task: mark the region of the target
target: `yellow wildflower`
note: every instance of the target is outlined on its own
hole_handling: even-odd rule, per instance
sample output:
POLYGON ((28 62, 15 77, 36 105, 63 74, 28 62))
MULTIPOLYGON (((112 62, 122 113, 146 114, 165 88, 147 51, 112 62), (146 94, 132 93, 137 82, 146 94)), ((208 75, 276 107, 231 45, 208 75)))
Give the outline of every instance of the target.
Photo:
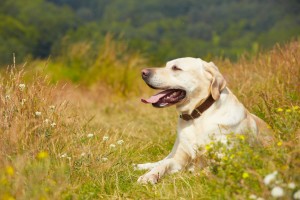
POLYGON ((245 171, 242 175, 242 178, 245 179, 249 177, 249 174, 246 172, 245 171))
POLYGON ((9 184, 8 180, 3 176, 0 180, 0 185, 4 186, 9 184))
POLYGON ((44 190, 45 192, 49 192, 50 190, 50 188, 49 187, 45 187, 44 190))
POLYGON ((221 158, 223 159, 221 160, 227 161, 229 159, 227 158, 229 157, 225 156, 221 158))
POLYGON ((286 109, 286 112, 290 113, 291 111, 291 109, 286 109))
POLYGON ((9 194, 4 194, 1 199, 8 200, 15 200, 15 198, 9 194))
POLYGON ((287 165, 283 165, 282 168, 282 170, 288 170, 289 168, 289 166, 287 165))
POLYGON ((42 151, 38 153, 37 158, 40 159, 44 159, 48 157, 48 153, 46 151, 42 151))
POLYGON ((244 141, 245 139, 244 135, 240 135, 239 138, 240 140, 244 141))
POLYGON ((205 145, 205 149, 208 150, 210 150, 212 147, 209 145, 205 145))
POLYGON ((284 110, 281 108, 277 108, 277 112, 282 112, 284 110))
POLYGON ((13 176, 14 174, 14 168, 10 166, 7 166, 6 168, 6 172, 9 176, 13 176))
POLYGON ((277 146, 282 146, 282 141, 279 141, 277 144, 277 146))
POLYGON ((292 109, 294 110, 298 110, 300 107, 298 106, 293 106, 292 109))

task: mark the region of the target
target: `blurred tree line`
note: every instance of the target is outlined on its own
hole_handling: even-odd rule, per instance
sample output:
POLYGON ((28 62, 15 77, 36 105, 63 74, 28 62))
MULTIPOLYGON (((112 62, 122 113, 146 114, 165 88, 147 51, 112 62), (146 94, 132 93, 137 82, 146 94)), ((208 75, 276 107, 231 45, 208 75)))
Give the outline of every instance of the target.
POLYGON ((0 0, 0 65, 11 63, 12 53, 16 53, 18 62, 30 59, 45 58, 51 55, 55 57, 64 55, 71 45, 84 42, 89 42, 96 56, 100 44, 104 41, 105 35, 110 34, 118 40, 120 38, 128 43, 128 48, 140 52, 146 56, 154 63, 160 63, 172 58, 187 56, 203 57, 218 56, 226 56, 234 59, 245 52, 255 53, 261 48, 267 48, 278 42, 284 42, 300 35, 300 0, 167 0, 146 0, 142 1, 134 0, 18 0, 0 0))

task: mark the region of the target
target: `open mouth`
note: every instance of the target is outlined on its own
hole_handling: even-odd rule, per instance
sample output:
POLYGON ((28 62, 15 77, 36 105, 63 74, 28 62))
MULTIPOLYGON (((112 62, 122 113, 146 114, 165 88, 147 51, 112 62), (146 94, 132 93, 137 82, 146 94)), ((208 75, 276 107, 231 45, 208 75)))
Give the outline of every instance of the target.
POLYGON ((144 103, 153 103, 151 104, 155 107, 161 108, 173 105, 181 101, 186 97, 186 93, 184 90, 178 89, 166 89, 168 90, 163 90, 163 91, 156 94, 147 99, 142 99, 140 100, 144 103))

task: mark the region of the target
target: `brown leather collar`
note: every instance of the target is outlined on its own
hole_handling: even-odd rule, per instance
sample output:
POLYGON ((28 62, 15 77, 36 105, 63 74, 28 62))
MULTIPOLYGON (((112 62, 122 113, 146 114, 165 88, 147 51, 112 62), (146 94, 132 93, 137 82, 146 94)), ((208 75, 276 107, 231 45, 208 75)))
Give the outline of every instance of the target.
POLYGON ((215 101, 212 96, 211 94, 202 104, 192 111, 191 115, 187 114, 181 114, 180 117, 182 119, 186 121, 187 121, 197 118, 201 116, 203 112, 205 112, 215 101))

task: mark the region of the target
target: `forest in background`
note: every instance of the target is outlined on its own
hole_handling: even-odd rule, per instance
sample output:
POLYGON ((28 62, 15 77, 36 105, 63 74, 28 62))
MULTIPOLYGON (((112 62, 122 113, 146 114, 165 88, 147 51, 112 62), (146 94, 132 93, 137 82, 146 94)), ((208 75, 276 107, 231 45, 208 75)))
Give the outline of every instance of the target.
POLYGON ((255 54, 260 50, 272 47, 276 43, 282 43, 298 37, 300 33, 300 2, 296 0, 269 0, 263 1, 251 0, 213 0, 167 0, 163 1, 155 0, 146 0, 142 2, 137 0, 116 0, 112 1, 106 0, 91 0, 85 1, 73 0, 0 0, 0 64, 3 68, 12 63, 12 54, 15 53, 18 63, 35 59, 42 59, 50 57, 56 59, 67 59, 75 48, 82 50, 88 47, 88 58, 83 63, 88 64, 87 60, 95 60, 98 56, 100 48, 108 34, 114 41, 126 43, 127 51, 136 52, 149 59, 151 64, 160 64, 172 58, 187 56, 194 56, 208 59, 212 57, 224 57, 235 59, 246 52, 251 55, 255 54))

